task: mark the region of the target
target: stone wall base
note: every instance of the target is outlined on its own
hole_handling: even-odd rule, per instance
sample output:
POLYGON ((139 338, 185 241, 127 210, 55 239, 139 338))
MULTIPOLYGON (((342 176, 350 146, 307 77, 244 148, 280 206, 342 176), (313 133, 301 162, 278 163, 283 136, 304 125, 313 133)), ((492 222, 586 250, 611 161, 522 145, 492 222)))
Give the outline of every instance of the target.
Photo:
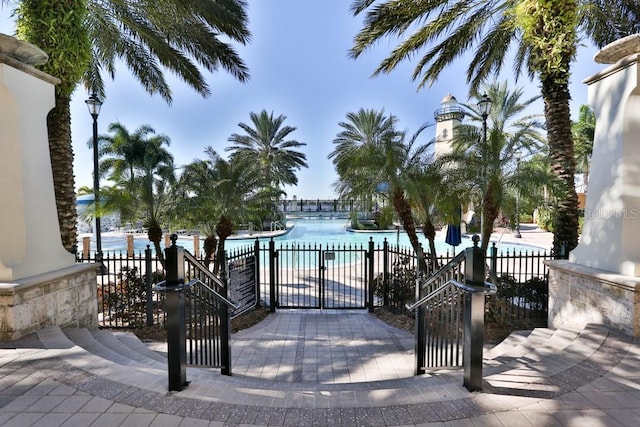
POLYGON ((92 264, 77 264, 67 268, 19 280, 14 283, 0 283, 0 340, 14 340, 47 326, 97 328, 97 305, 96 266, 92 264))
POLYGON ((549 301, 548 322, 550 327, 557 328, 566 323, 578 324, 595 323, 604 324, 628 335, 636 337, 640 337, 640 278, 628 276, 586 266, 563 260, 545 262, 549 268, 549 301))

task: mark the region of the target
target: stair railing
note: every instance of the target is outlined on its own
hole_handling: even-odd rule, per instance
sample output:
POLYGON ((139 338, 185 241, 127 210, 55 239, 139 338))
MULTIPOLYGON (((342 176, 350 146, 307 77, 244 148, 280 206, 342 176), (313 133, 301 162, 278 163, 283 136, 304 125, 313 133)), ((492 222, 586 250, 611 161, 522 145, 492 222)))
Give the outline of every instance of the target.
POLYGON ((451 278, 442 284, 442 279, 449 272, 460 266, 463 261, 457 257, 433 275, 437 278, 428 278, 417 287, 421 292, 428 288, 429 292, 422 296, 413 304, 405 306, 410 310, 416 310, 416 375, 426 373, 426 367, 450 367, 464 365, 464 379, 463 384, 469 391, 478 391, 482 389, 482 361, 484 326, 484 312, 485 296, 495 294, 496 288, 494 284, 485 281, 486 274, 485 253, 478 246, 479 236, 473 236, 474 245, 462 252, 464 259, 464 281, 451 278), (440 280, 440 285, 434 285, 440 280))
POLYGON ((428 334, 427 311, 426 300, 433 297, 449 280, 456 278, 461 280, 463 264, 465 260, 465 252, 460 252, 459 254, 429 277, 420 279, 416 287, 416 303, 406 306, 409 311, 415 310, 415 352, 416 356, 415 361, 415 372, 417 376, 426 373, 426 367, 433 367, 433 361, 434 357, 432 353, 437 352, 437 348, 434 348, 434 343, 429 344, 428 340, 430 336, 428 334))
POLYGON ((193 365, 220 366, 222 375, 231 375, 230 317, 228 308, 237 309, 236 305, 227 298, 226 271, 224 266, 219 278, 198 262, 191 264, 200 275, 185 284, 185 259, 195 258, 181 247, 176 245, 177 235, 171 234, 172 245, 165 249, 166 271, 166 280, 155 285, 155 290, 166 294, 168 362, 169 391, 180 391, 189 384, 186 377, 187 355, 187 338, 189 338, 189 360, 193 365), (216 289, 208 285, 208 283, 215 283, 216 289), (207 284, 200 278, 205 276, 207 284))

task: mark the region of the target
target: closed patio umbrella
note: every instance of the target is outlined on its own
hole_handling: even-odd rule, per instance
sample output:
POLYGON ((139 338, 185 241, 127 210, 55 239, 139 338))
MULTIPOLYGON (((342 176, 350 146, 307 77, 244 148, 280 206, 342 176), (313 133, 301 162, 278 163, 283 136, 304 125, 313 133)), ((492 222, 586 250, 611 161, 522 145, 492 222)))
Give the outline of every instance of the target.
POLYGON ((449 224, 447 228, 445 240, 446 243, 453 246, 457 246, 461 244, 461 228, 459 225, 449 224))

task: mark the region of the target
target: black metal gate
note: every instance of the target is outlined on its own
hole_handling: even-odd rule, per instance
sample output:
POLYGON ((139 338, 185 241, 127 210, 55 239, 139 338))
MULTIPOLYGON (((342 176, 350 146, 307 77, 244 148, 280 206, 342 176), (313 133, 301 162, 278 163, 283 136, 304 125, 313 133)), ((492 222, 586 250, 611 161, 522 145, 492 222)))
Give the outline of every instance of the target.
POLYGON ((270 250, 274 284, 272 295, 278 308, 352 309, 363 309, 369 306, 369 288, 371 256, 370 251, 361 245, 337 246, 326 246, 314 244, 285 244, 276 249, 271 241, 270 250))

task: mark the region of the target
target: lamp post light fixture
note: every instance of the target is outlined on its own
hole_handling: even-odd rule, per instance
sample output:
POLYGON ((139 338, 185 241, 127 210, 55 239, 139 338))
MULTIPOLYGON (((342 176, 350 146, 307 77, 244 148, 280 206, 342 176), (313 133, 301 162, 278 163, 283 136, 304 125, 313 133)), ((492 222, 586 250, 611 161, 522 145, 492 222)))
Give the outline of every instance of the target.
MULTIPOLYGON (((97 121, 102 104, 102 101, 93 92, 85 102, 87 106, 90 114, 93 120, 93 163, 94 165, 93 180, 95 218, 96 248, 96 262, 102 263, 101 232, 101 226, 100 209, 99 205, 100 201, 99 188, 99 179, 98 146, 98 132, 97 121)), ((101 272, 104 268, 104 265, 101 266, 101 272)))
POLYGON ((484 228, 484 200, 486 188, 486 174, 485 155, 487 140, 487 121, 492 105, 492 100, 485 92, 477 104, 478 110, 481 116, 483 124, 483 137, 481 149, 482 177, 482 190, 481 213, 481 229, 480 234, 482 235, 484 228))
POLYGON ((515 228, 513 234, 514 238, 521 238, 520 227, 520 211, 519 207, 520 201, 520 190, 519 186, 520 182, 520 171, 519 173, 520 166, 520 162, 522 154, 518 149, 514 154, 516 161, 516 199, 515 228))

